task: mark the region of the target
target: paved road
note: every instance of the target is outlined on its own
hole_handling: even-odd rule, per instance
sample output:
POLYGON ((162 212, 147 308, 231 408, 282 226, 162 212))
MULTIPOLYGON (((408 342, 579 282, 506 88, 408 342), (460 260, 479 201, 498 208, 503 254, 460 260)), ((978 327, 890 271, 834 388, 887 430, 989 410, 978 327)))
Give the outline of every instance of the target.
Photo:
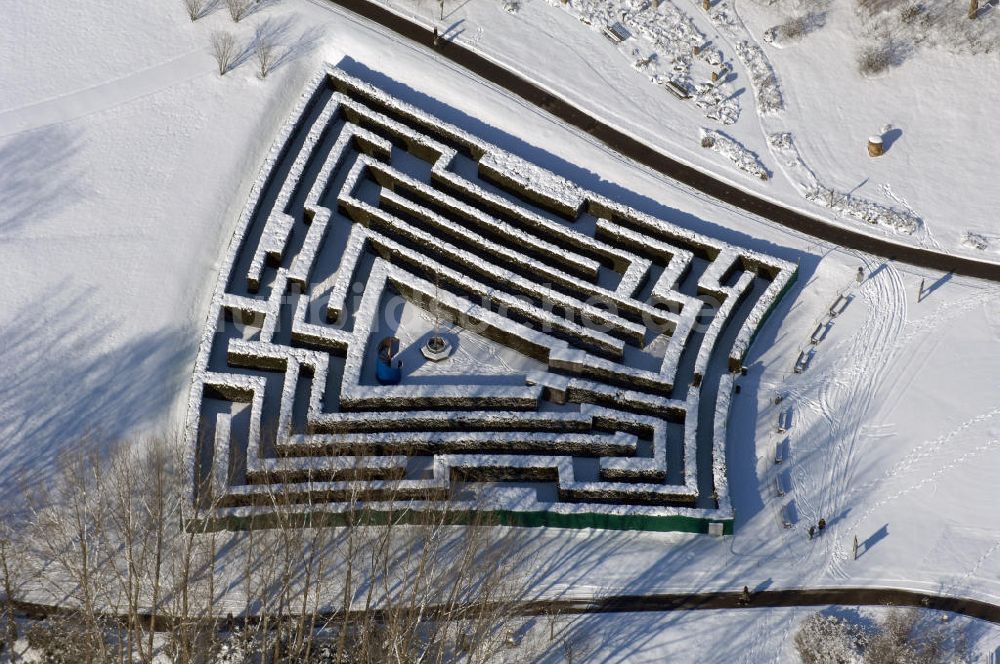
MULTIPOLYGON (((748 608, 787 607, 805 607, 834 605, 857 606, 911 606, 952 612, 1000 625, 1000 606, 964 598, 929 595, 912 591, 884 588, 836 588, 832 589, 806 589, 768 590, 752 593, 748 608)), ((744 608, 739 604, 740 592, 716 592, 689 594, 612 595, 597 599, 562 599, 524 602, 515 609, 516 614, 525 616, 652 612, 703 610, 736 610, 744 608)), ((41 620, 50 615, 72 614, 71 610, 63 607, 15 601, 13 606, 22 617, 41 620)), ((463 615, 479 613, 479 606, 475 604, 447 611, 451 619, 461 619, 463 615)), ((160 630, 171 629, 176 619, 157 614, 154 627, 160 630)), ((325 613, 316 616, 317 625, 333 620, 343 620, 343 613, 325 613)), ((127 615, 107 613, 101 616, 109 622, 127 623, 127 615)), ((259 621, 262 616, 236 616, 234 624, 259 621)), ((140 620, 147 626, 151 624, 153 616, 147 613, 139 613, 140 620)), ((425 614, 435 613, 434 607, 422 607, 425 614)), ((220 628, 227 621, 220 617, 215 621, 220 628)), ((362 612, 354 611, 358 618, 362 612)))
MULTIPOLYGON (((774 607, 796 607, 833 605, 896 606, 912 606, 952 612, 1000 624, 1000 606, 981 601, 962 598, 930 595, 912 591, 884 588, 837 588, 833 589, 806 589, 768 590, 752 593, 749 608, 774 607)), ((627 612, 642 612, 684 610, 727 609, 741 608, 738 603, 740 592, 717 592, 715 593, 631 595, 617 595, 589 601, 558 600, 551 602, 529 602, 523 606, 522 613, 526 615, 557 613, 561 615, 627 612)))
MULTIPOLYGON (((435 49, 440 56, 453 62, 541 108, 566 123, 580 129, 615 151, 628 157, 634 161, 711 196, 797 231, 834 244, 917 266, 1000 282, 1000 264, 901 244, 869 235, 791 210, 721 181, 688 165, 683 164, 612 127, 511 71, 456 43, 441 41, 435 49)), ((412 41, 431 46, 434 38, 431 31, 368 0, 327 0, 379 24, 412 41)))

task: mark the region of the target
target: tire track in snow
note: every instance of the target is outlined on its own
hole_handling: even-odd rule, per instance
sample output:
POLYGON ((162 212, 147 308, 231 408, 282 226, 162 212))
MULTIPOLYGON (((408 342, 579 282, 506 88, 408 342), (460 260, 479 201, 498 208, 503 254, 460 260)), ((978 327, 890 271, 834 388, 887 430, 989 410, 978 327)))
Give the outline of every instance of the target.
MULTIPOLYGON (((864 433, 863 426, 880 385, 884 369, 890 362, 896 350, 895 341, 905 324, 907 309, 906 297, 899 272, 891 263, 885 263, 883 268, 855 291, 865 300, 869 315, 859 334, 855 336, 848 358, 855 358, 843 372, 848 380, 831 380, 824 382, 820 392, 821 415, 829 423, 833 445, 829 452, 830 459, 821 495, 819 516, 833 522, 842 512, 856 463, 855 452, 864 433)), ((826 571, 842 577, 838 537, 822 538, 827 554, 826 571)), ((865 257, 866 270, 871 274, 876 261, 870 257, 865 257)))
MULTIPOLYGON (((849 504, 877 485, 891 480, 912 471, 918 463, 942 451, 948 451, 947 444, 963 432, 1000 414, 1000 406, 971 418, 937 438, 925 441, 914 448, 876 479, 846 490, 842 504, 849 504)), ((851 519, 850 525, 838 529, 833 538, 829 570, 841 578, 848 578, 842 564, 851 558, 848 537, 880 507, 927 485, 945 472, 991 448, 993 440, 958 457, 949 457, 951 462, 941 466, 932 474, 905 488, 868 505, 864 513, 851 519)), ((944 321, 981 305, 997 297, 998 293, 991 288, 970 297, 946 303, 930 314, 905 323, 903 331, 892 346, 889 360, 908 347, 918 334, 923 334, 919 348, 930 340, 933 349, 940 343, 940 339, 927 333, 944 321)), ((901 398, 902 390, 896 390, 888 412, 901 398)), ((886 377, 882 375, 876 387, 880 388, 886 377)), ((912 356, 919 355, 916 350, 908 352, 912 356)), ((914 372, 918 367, 914 364, 914 372)))
POLYGON ((72 120, 120 105, 201 76, 211 75, 212 69, 208 56, 201 48, 176 58, 125 76, 24 106, 0 111, 0 137, 6 136, 72 120))
POLYGON ((877 478, 864 483, 852 489, 848 496, 849 500, 868 491, 876 486, 910 471, 918 462, 933 457, 937 452, 948 451, 947 444, 960 434, 972 427, 988 420, 1000 414, 1000 406, 985 413, 976 416, 967 420, 952 430, 934 439, 925 441, 914 448, 902 458, 886 470, 877 478))
MULTIPOLYGON (((977 457, 984 453, 996 448, 1000 448, 1000 439, 991 439, 986 442, 967 451, 963 454, 952 458, 951 462, 940 466, 933 472, 925 476, 920 480, 884 497, 870 505, 862 515, 852 521, 851 528, 844 529, 844 532, 854 532, 854 526, 864 521, 878 509, 887 504, 937 481, 940 476, 977 457)), ((849 559, 848 547, 837 545, 834 554, 841 561, 849 559)), ((847 578, 847 574, 842 572, 842 568, 838 567, 841 572, 840 577, 847 578)), ((841 538, 837 537, 838 545, 841 538)))

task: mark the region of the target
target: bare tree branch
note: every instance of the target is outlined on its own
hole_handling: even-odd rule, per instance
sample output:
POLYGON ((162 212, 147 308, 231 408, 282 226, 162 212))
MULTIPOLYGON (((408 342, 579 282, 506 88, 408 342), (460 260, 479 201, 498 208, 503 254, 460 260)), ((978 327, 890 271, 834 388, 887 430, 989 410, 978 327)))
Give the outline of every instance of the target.
POLYGON ((233 21, 237 23, 250 14, 252 8, 255 3, 255 0, 226 0, 226 5, 233 21))
POLYGON ((234 36, 229 31, 215 31, 211 34, 210 41, 214 57, 218 67, 219 76, 225 75, 229 71, 232 66, 236 51, 236 45, 234 36))
POLYGON ((258 74, 261 79, 265 79, 273 67, 275 63, 277 51, 274 35, 266 24, 259 24, 255 30, 254 47, 258 65, 258 74))
POLYGON ((205 4, 205 0, 182 0, 183 5, 191 21, 195 21, 203 16, 206 8, 205 4))

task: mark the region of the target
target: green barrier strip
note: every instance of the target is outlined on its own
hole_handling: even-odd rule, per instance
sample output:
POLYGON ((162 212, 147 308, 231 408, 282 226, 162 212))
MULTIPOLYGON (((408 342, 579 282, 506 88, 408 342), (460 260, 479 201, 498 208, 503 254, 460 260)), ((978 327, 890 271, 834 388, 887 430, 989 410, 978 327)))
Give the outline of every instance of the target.
MULTIPOLYGON (((448 525, 501 525, 523 527, 547 527, 581 529, 630 530, 669 532, 708 533, 709 523, 723 523, 723 534, 733 534, 733 518, 711 518, 676 515, 653 516, 600 514, 591 512, 572 514, 544 511, 525 512, 506 510, 457 510, 447 514, 443 522, 448 525)), ((300 512, 279 516, 273 513, 239 516, 192 517, 186 520, 185 528, 191 532, 235 531, 278 527, 282 523, 291 527, 331 527, 351 525, 382 525, 392 523, 414 524, 436 520, 440 516, 432 511, 418 511, 401 509, 396 511, 363 510, 346 513, 340 512, 300 512)))

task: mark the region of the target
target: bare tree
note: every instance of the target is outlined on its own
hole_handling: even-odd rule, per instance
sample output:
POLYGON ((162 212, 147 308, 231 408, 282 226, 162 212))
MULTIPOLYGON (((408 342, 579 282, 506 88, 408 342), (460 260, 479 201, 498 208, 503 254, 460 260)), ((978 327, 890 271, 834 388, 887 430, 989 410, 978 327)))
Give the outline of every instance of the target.
POLYGON ((112 548, 109 542, 107 484, 103 466, 92 453, 74 451, 61 457, 53 480, 39 487, 28 497, 31 514, 30 555, 52 567, 42 580, 54 597, 66 597, 66 604, 73 614, 54 634, 72 633, 64 642, 88 655, 80 661, 108 662, 110 653, 106 639, 103 611, 106 607, 118 608, 120 597, 114 583, 112 548))
POLYGON ((326 475, 307 479, 334 487, 336 505, 324 489, 319 504, 294 476, 268 475, 266 502, 253 502, 240 524, 223 520, 213 491, 192 491, 189 463, 179 445, 161 440, 97 455, 74 452, 61 459, 54 477, 31 492, 24 525, 0 514, 0 571, 3 575, 6 641, 16 637, 11 608, 28 560, 41 562, 37 586, 65 608, 58 616, 35 624, 26 634, 33 647, 52 661, 146 663, 165 658, 178 664, 192 664, 218 654, 220 661, 307 662, 487 662, 502 654, 505 661, 534 661, 530 648, 512 635, 523 626, 515 614, 526 584, 520 574, 523 557, 513 535, 470 501, 449 496, 441 488, 415 491, 404 483, 405 473, 381 475, 373 481, 360 453, 351 456, 332 482, 326 475), (245 600, 239 615, 223 621, 218 600, 222 597, 245 600), (238 524, 242 532, 214 532, 238 524))
POLYGON ((218 66, 220 76, 225 75, 230 69, 233 63, 236 53, 236 45, 234 35, 227 31, 215 31, 211 34, 210 41, 214 57, 218 66))
POLYGON ((15 603, 20 595, 21 586, 25 579, 27 571, 26 563, 19 535, 19 526, 10 515, 4 515, 0 522, 0 572, 2 579, 3 602, 2 606, 3 616, 3 642, 12 652, 18 637, 18 627, 15 619, 16 609, 15 603))
POLYGON ((183 5, 191 21, 195 21, 202 17, 205 10, 205 0, 182 0, 183 5))
POLYGON ((234 22, 238 22, 250 14, 252 8, 255 3, 255 0, 226 0, 226 5, 229 11, 231 17, 234 22))
POLYGON ((274 66, 277 52, 275 36, 266 23, 257 26, 255 30, 254 45, 254 49, 258 64, 258 74, 261 79, 265 78, 274 66))

